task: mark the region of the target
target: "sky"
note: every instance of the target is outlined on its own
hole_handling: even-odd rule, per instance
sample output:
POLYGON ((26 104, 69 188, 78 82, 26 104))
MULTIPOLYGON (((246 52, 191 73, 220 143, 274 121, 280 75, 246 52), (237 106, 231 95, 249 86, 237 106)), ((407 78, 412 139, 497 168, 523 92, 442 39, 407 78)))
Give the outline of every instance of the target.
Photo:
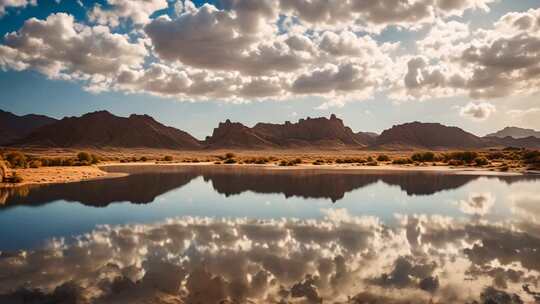
POLYGON ((78 115, 97 110, 107 110, 117 115, 148 114, 165 124, 187 131, 201 139, 210 134, 219 121, 230 119, 251 126, 258 122, 296 121, 300 118, 326 116, 334 113, 355 131, 379 132, 394 125, 411 121, 436 122, 457 126, 479 135, 490 133, 509 125, 540 129, 540 0, 394 0, 375 1, 355 0, 216 0, 212 1, 154 0, 0 0, 0 108, 19 115, 37 113, 59 118, 78 115))

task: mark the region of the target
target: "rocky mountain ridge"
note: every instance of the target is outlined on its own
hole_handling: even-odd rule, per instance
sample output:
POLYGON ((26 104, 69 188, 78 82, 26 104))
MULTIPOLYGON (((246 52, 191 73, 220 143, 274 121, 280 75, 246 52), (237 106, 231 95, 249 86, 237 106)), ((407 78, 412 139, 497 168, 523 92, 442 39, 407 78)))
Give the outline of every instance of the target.
MULTIPOLYGON (((77 117, 67 117, 60 120, 55 120, 35 128, 27 135, 11 141, 11 145, 18 146, 57 147, 71 148, 78 147, 101 147, 175 149, 191 150, 210 149, 360 149, 400 150, 421 149, 432 150, 475 149, 498 147, 540 148, 540 139, 532 136, 519 138, 490 136, 480 137, 459 128, 435 123, 412 122, 396 125, 378 135, 370 132, 355 132, 333 113, 329 118, 324 117, 300 119, 296 122, 287 121, 282 124, 272 123, 257 123, 252 128, 241 123, 228 120, 221 122, 205 140, 199 140, 184 131, 161 124, 150 116, 133 114, 128 117, 118 117, 106 111, 97 111, 77 117)), ((0 131, 11 132, 5 128, 0 131)))

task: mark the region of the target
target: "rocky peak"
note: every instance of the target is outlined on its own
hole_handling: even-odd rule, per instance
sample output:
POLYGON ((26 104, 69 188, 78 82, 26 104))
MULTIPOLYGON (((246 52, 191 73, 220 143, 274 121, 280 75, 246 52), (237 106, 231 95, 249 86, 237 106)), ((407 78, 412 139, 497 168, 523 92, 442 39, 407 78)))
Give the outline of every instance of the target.
POLYGON ((81 116, 83 118, 110 118, 115 117, 113 114, 108 111, 104 110, 99 110, 101 111, 96 111, 87 113, 81 116))
POLYGON ((384 131, 377 138, 376 145, 383 146, 395 146, 395 147, 436 149, 441 148, 475 148, 484 146, 484 141, 480 138, 459 128, 450 126, 446 126, 439 123, 424 123, 416 121, 415 122, 407 123, 399 125, 395 125, 391 128, 384 131))

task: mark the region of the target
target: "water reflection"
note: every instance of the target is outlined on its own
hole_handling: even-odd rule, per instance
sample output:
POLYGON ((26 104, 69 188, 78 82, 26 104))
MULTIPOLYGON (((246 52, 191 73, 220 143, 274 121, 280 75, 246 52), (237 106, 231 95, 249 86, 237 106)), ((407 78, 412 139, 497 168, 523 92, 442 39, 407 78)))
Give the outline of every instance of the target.
POLYGON ((438 216, 414 215, 396 215, 399 225, 391 227, 384 225, 377 217, 353 216, 343 209, 325 209, 325 217, 318 220, 300 220, 290 219, 270 220, 187 217, 168 220, 162 223, 142 225, 105 226, 77 237, 74 242, 58 239, 52 240, 43 249, 1 254, 0 262, 0 303, 23 303, 22 299, 34 299, 34 303, 338 303, 532 303, 538 300, 540 260, 539 208, 528 209, 532 204, 517 200, 516 204, 527 211, 527 215, 516 214, 515 219, 489 223, 477 218, 467 220, 438 216))
MULTIPOLYGON (((101 181, 12 189, 3 192, 4 205, 0 212, 0 284, 0 303, 340 303, 540 303, 540 204, 539 179, 534 176, 513 176, 489 177, 421 172, 395 172, 367 171, 360 175, 350 171, 272 170, 166 166, 161 168, 142 167, 128 177, 101 181), (63 201, 79 202, 84 205, 67 203, 63 201)), ((115 171, 128 170, 123 167, 110 169, 115 171)))
MULTIPOLYGON (((146 204, 154 201, 158 196, 175 189, 183 187, 198 177, 203 177, 205 181, 210 182, 215 191, 226 196, 236 195, 250 191, 257 193, 273 193, 282 194, 286 197, 318 198, 327 199, 336 202, 344 198, 346 193, 380 182, 390 186, 397 186, 409 195, 431 195, 441 191, 459 188, 481 177, 480 176, 465 174, 460 175, 429 172, 393 172, 373 170, 366 171, 361 174, 346 170, 268 170, 252 168, 229 168, 217 167, 211 168, 199 166, 187 167, 162 166, 164 167, 142 167, 138 168, 114 167, 107 169, 116 172, 128 172, 133 174, 128 177, 105 180, 98 180, 76 183, 25 187, 10 189, 0 189, 0 209, 23 204, 33 206, 37 206, 59 200, 79 202, 85 205, 103 207, 115 202, 130 202, 136 204, 146 204)), ((499 180, 510 184, 515 182, 527 180, 540 180, 539 176, 492 176, 488 178, 499 180)))

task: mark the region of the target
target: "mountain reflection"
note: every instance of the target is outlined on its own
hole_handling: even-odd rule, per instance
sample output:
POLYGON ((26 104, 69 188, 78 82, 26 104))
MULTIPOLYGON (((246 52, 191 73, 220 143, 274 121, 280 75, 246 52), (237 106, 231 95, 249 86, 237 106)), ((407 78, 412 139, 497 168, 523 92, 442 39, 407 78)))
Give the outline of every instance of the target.
POLYGON ((353 217, 343 209, 324 210, 326 218, 318 220, 282 219, 278 220, 222 219, 186 217, 155 224, 116 226, 104 226, 69 241, 61 239, 52 240, 44 248, 33 251, 5 252, 0 255, 0 303, 26 303, 24 299, 32 299, 34 303, 324 303, 533 303, 538 300, 540 261, 539 214, 529 210, 528 218, 518 216, 512 221, 489 223, 477 220, 460 220, 437 216, 398 216, 398 224, 389 228, 376 217, 353 217))
MULTIPOLYGON (((301 169, 293 170, 242 168, 187 166, 178 167, 166 166, 156 168, 140 166, 140 168, 126 167, 109 167, 108 171, 132 173, 126 177, 103 180, 96 180, 77 183, 31 186, 7 189, 0 189, 0 208, 24 204, 36 206, 59 200, 79 202, 85 205, 103 207, 115 202, 129 202, 137 204, 145 204, 153 202, 158 196, 186 185, 195 178, 203 177, 205 181, 210 182, 215 191, 226 196, 239 194, 249 191, 260 193, 271 193, 282 194, 286 197, 318 198, 327 199, 335 202, 344 198, 345 193, 380 182, 393 186, 397 186, 409 195, 430 195, 445 190, 455 189, 481 177, 476 175, 460 175, 443 173, 398 171, 389 172, 370 170, 359 173, 347 170, 313 170, 301 169)), ((493 176, 489 177, 509 183, 525 180, 536 180, 540 177, 530 176, 493 176)))

